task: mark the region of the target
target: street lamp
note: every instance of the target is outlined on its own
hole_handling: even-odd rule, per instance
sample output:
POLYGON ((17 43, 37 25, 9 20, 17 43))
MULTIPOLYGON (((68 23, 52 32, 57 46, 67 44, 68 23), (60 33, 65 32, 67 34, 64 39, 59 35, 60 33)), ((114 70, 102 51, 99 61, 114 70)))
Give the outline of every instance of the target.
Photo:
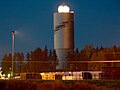
POLYGON ((11 74, 12 78, 14 74, 14 43, 15 31, 12 31, 12 63, 11 74))

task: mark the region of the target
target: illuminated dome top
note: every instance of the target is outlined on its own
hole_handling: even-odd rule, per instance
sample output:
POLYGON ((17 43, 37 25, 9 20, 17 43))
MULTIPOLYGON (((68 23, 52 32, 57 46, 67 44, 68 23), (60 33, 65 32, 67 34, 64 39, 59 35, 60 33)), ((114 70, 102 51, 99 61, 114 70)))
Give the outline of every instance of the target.
POLYGON ((70 7, 64 4, 60 5, 58 8, 58 12, 61 13, 66 13, 70 11, 70 7))

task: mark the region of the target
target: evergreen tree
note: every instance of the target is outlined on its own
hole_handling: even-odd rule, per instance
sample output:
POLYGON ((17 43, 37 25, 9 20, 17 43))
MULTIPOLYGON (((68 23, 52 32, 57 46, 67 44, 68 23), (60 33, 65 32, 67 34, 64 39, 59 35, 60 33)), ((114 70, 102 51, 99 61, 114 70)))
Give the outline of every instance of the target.
POLYGON ((55 71, 57 64, 58 66, 58 60, 57 55, 55 50, 53 50, 53 68, 55 71))
POLYGON ((31 57, 30 53, 27 53, 26 58, 26 68, 27 72, 30 72, 30 68, 33 68, 31 67, 30 66, 31 57))
POLYGON ((50 48, 48 59, 49 65, 50 70, 54 69, 52 68, 52 64, 53 62, 52 61, 53 57, 52 56, 52 52, 50 48))
POLYGON ((11 72, 12 66, 12 58, 11 54, 7 55, 8 54, 5 54, 2 60, 1 67, 2 65, 2 72, 7 75, 8 74, 12 73, 11 72))
POLYGON ((31 62, 32 66, 31 64, 32 68, 32 72, 41 72, 39 71, 43 70, 44 66, 43 68, 43 59, 42 52, 41 48, 39 48, 35 49, 32 53, 31 51, 31 62))

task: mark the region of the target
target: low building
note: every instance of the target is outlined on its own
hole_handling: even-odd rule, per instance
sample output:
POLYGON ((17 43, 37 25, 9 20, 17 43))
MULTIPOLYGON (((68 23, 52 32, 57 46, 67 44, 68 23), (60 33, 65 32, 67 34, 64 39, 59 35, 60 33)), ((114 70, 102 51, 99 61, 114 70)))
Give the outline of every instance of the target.
POLYGON ((120 67, 103 67, 102 70, 102 79, 115 80, 120 80, 120 67))

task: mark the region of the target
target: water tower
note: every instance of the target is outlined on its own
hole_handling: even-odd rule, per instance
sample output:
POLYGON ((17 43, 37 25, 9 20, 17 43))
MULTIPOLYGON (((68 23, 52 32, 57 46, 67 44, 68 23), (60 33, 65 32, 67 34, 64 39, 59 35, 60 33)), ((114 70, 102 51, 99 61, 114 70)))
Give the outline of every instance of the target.
POLYGON ((70 11, 70 7, 65 4, 61 4, 60 6, 59 4, 58 11, 59 12, 55 12, 54 15, 54 48, 56 51, 56 53, 58 57, 59 62, 58 63, 58 67, 57 65, 56 69, 67 69, 67 63, 66 59, 68 52, 73 52, 74 48, 74 12, 72 11, 70 11))

